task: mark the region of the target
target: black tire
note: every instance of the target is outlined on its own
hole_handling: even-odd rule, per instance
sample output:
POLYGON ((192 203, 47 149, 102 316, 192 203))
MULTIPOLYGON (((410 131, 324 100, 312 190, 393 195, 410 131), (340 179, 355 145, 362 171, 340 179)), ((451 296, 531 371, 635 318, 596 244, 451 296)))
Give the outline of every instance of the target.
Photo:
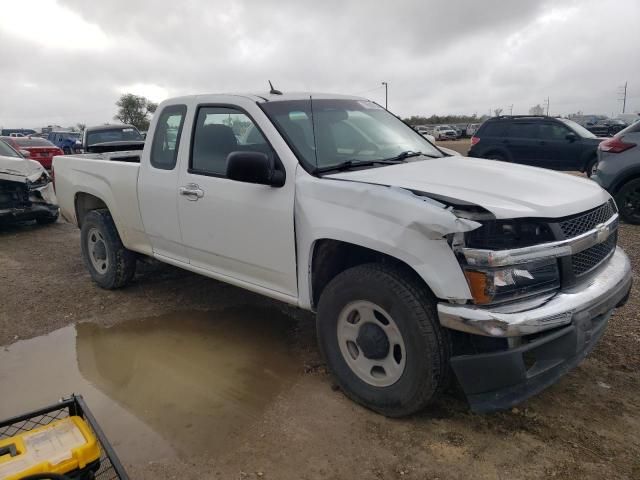
POLYGON ((377 264, 366 264, 351 268, 339 274, 327 285, 320 298, 317 315, 317 332, 320 349, 339 386, 349 398, 370 409, 389 417, 401 417, 420 411, 437 397, 448 384, 450 372, 449 365, 450 349, 448 333, 439 326, 435 299, 425 286, 413 279, 411 273, 398 268, 377 264), (404 369, 396 382, 388 386, 374 386, 364 381, 348 364, 340 349, 337 330, 340 314, 347 305, 358 300, 372 302, 388 312, 400 331, 406 352, 404 369))
POLYGON ((124 247, 118 233, 112 218, 108 210, 101 209, 89 212, 83 220, 81 230, 81 245, 83 261, 93 280, 101 287, 107 289, 117 289, 126 285, 134 278, 136 267, 136 254, 124 247), (101 242, 104 246, 104 258, 108 261, 104 271, 98 271, 90 257, 89 232, 99 232, 102 238, 101 242))
POLYGON ((640 223, 640 177, 629 181, 623 185, 615 195, 615 200, 619 210, 619 214, 625 222, 636 225, 640 223))
POLYGON ((592 176, 594 167, 595 167, 598 161, 596 156, 594 156, 586 163, 584 171, 589 178, 592 176))
POLYGON ((485 158, 487 159, 499 161, 508 162, 509 161, 507 157, 503 154, 498 152, 491 152, 487 154, 485 158))
POLYGON ((72 153, 71 147, 65 146, 62 148, 64 156, 65 155, 71 155, 72 153))
POLYGON ((40 225, 47 225, 51 224, 56 223, 59 217, 59 212, 56 212, 56 213, 52 215, 42 216, 36 218, 36 222, 40 225))

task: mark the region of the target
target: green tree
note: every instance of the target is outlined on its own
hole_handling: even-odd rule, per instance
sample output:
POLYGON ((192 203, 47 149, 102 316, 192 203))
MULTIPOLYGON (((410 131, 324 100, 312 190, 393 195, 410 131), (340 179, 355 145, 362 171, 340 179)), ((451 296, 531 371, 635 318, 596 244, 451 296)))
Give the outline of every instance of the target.
POLYGON ((132 125, 142 131, 148 130, 150 118, 157 108, 157 104, 144 97, 126 93, 121 96, 116 103, 118 111, 114 119, 126 124, 132 125))

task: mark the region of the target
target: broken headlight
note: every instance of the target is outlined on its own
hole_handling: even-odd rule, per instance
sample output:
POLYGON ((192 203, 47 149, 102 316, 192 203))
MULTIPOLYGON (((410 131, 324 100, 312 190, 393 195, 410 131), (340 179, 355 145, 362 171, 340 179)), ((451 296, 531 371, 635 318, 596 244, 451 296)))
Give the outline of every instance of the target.
POLYGON ((468 266, 464 267, 464 273, 475 303, 481 305, 508 302, 551 292, 559 288, 560 284, 560 277, 557 260, 553 258, 510 266, 481 268, 468 266))
POLYGON ((529 219, 515 219, 511 220, 489 220, 481 221, 482 226, 465 234, 465 246, 469 248, 495 250, 512 249, 535 245, 555 240, 552 231, 547 223, 529 219))
POLYGON ((33 190, 39 188, 46 186, 51 180, 50 181, 50 176, 45 172, 47 171, 43 171, 39 178, 34 181, 29 183, 29 189, 33 190))

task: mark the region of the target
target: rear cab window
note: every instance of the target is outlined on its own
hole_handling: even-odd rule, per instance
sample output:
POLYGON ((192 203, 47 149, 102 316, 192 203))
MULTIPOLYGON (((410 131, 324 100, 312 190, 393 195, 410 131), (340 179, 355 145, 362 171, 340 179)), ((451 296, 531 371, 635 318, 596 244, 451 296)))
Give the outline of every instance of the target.
POLYGON ((158 169, 169 170, 174 170, 177 161, 178 149, 187 109, 186 105, 171 105, 164 108, 158 120, 153 138, 150 157, 150 162, 152 166, 158 169))

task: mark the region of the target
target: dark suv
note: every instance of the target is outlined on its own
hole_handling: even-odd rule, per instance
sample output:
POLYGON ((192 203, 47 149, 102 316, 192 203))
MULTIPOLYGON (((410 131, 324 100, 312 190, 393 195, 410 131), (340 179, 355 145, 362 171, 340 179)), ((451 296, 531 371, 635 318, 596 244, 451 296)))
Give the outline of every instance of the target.
POLYGON ((488 119, 482 124, 471 141, 472 146, 468 153, 470 157, 486 158, 559 170, 583 171, 590 175, 593 168, 597 161, 597 147, 602 140, 575 122, 567 119, 542 116, 501 116, 488 119))

